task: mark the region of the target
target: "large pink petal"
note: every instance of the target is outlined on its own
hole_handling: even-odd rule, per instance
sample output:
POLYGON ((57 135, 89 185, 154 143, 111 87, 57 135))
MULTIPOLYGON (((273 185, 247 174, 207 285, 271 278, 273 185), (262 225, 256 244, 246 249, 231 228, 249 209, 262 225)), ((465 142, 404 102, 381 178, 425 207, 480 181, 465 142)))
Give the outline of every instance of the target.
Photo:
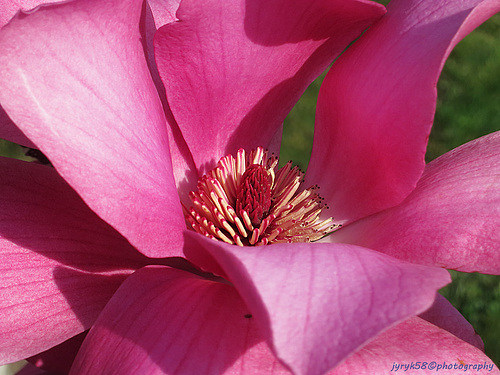
POLYGON ((108 304, 84 342, 72 369, 72 374, 152 374, 185 375, 200 374, 208 375, 233 374, 289 374, 274 358, 258 333, 255 320, 233 287, 224 283, 206 280, 185 272, 163 267, 148 267, 138 271, 125 282, 108 304))
POLYGON ((384 8, 378 4, 363 1, 317 0, 305 2, 298 0, 258 0, 250 1, 240 0, 228 2, 213 0, 184 0, 176 14, 180 21, 166 25, 159 29, 155 39, 155 53, 160 75, 166 87, 168 101, 175 118, 194 157, 196 165, 202 172, 211 167, 222 157, 243 147, 249 149, 260 145, 266 148, 287 114, 311 81, 319 75, 347 45, 367 27, 384 13, 384 8))
POLYGON ((328 240, 332 242, 350 243, 372 248, 407 261, 429 265, 433 265, 461 271, 500 274, 500 253, 497 248, 500 241, 500 178, 500 131, 466 144, 447 153, 429 164, 416 188, 402 204, 347 226, 331 235, 328 240))
POLYGON ((438 293, 432 307, 418 316, 441 328, 446 330, 459 338, 484 351, 484 344, 480 336, 475 331, 473 327, 447 299, 438 293))
POLYGON ((343 364, 329 375, 366 375, 407 374, 431 375, 440 374, 453 375, 470 373, 496 375, 500 374, 499 370, 487 356, 479 349, 459 339, 453 335, 419 318, 414 317, 388 330, 347 359, 343 364), (408 365, 396 370, 396 365, 408 365))
POLYGON ((319 95, 313 151, 307 174, 308 183, 320 185, 322 194, 331 209, 331 214, 340 223, 354 220, 400 203, 413 189, 424 168, 424 155, 436 107, 436 84, 445 60, 456 43, 475 27, 500 9, 500 3, 495 0, 468 0, 459 2, 451 0, 393 0, 388 7, 388 12, 384 18, 364 34, 334 65, 325 79, 319 95))
POLYGON ((0 32, 0 100, 7 113, 29 138, 35 142, 63 176, 78 192, 92 209, 124 235, 145 254, 158 257, 179 254, 180 233, 185 224, 173 179, 164 112, 149 71, 140 39, 139 20, 143 2, 139 0, 125 2, 89 0, 45 7, 30 15, 16 18, 0 32))
POLYGON ((253 248, 242 248, 207 239, 194 233, 190 238, 199 245, 190 244, 193 251, 207 250, 218 262, 237 289, 255 317, 260 328, 272 345, 277 356, 292 369, 295 374, 321 374, 335 366, 358 347, 384 329, 401 320, 424 311, 433 303, 436 290, 449 282, 449 274, 442 269, 418 266, 396 260, 371 250, 349 245, 311 244, 277 244, 253 248))
POLYGON ((30 356, 47 349, 89 328, 113 293, 128 274, 145 264, 146 260, 117 232, 93 213, 78 196, 51 167, 9 159, 0 158, 0 203, 0 287, 2 294, 0 301, 0 363, 10 362, 30 356))

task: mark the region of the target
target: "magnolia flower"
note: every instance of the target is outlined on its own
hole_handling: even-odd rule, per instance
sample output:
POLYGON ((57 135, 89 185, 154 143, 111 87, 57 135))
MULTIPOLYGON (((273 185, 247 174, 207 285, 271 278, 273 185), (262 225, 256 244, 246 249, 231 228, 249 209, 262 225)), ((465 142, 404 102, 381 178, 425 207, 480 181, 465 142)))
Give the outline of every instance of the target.
MULTIPOLYGON (((461 38, 500 8, 498 2, 469 0, 460 2, 395 0, 388 9, 368 1, 244 1, 184 0, 178 3, 85 0, 44 6, 28 14, 17 15, 0 30, 1 137, 41 150, 55 167, 2 159, 0 242, 2 261, 0 316, 1 359, 5 363, 32 356, 50 369, 53 356, 66 356, 72 344, 78 350, 71 373, 263 374, 388 373, 397 362, 485 364, 491 373, 499 372, 481 350, 481 342, 463 317, 435 292, 450 281, 445 268, 499 273, 498 234, 498 134, 490 135, 449 153, 424 168, 423 157, 436 103, 435 81, 450 50, 461 38), (360 39, 335 62, 320 92, 313 153, 303 187, 298 186, 301 174, 288 167, 278 172, 272 153, 278 151, 283 119, 309 83, 370 25, 360 39), (304 189, 318 184, 325 206, 315 189, 304 189), (308 243, 334 230, 330 236, 308 243), (85 339, 79 334, 91 328, 85 339)), ((435 373, 428 365, 419 373, 435 373)), ((66 364, 54 363, 65 372, 66 364)))

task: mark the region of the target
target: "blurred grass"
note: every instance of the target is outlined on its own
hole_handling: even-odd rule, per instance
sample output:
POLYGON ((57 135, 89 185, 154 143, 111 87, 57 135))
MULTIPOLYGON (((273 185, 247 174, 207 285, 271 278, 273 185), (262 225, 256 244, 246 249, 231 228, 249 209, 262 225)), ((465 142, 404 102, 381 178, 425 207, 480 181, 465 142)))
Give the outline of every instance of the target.
POLYGON ((500 129, 500 14, 497 14, 459 43, 447 62, 438 85, 438 108, 428 151, 429 160, 461 144, 496 130, 500 129))
MULTIPOLYGON (((444 68, 438 84, 438 99, 436 115, 427 150, 426 158, 428 162, 442 154, 458 146, 471 140, 500 129, 500 14, 497 14, 460 42, 452 52, 444 68)), ((453 282, 440 291, 468 319, 483 339, 486 353, 495 363, 500 365, 500 276, 485 275, 474 273, 470 274, 451 271, 453 282)), ((324 74, 311 85, 285 121, 281 156, 283 160, 294 160, 302 169, 306 169, 309 162, 312 146, 315 105, 324 74)))
MULTIPOLYGON (((496 15, 476 30, 455 48, 445 66, 438 85, 438 107, 434 125, 429 142, 427 156, 429 161, 459 145, 483 135, 500 129, 500 38, 500 15, 496 15)), ((453 283, 441 291, 473 325, 485 342, 485 350, 495 363, 500 364, 500 276, 493 276, 477 274, 466 274, 452 271, 453 283)), ((282 145, 281 160, 292 160, 304 169, 307 168, 312 146, 315 105, 320 85, 324 77, 324 73, 309 88, 286 119, 282 145)), ((25 153, 17 146, 5 141, 0 140, 0 155, 22 158, 25 153)))
POLYGON ((493 361, 498 367, 500 364, 500 276, 487 275, 475 273, 463 273, 455 271, 450 271, 452 276, 453 282, 440 291, 462 314, 472 325, 476 331, 481 337, 485 345, 485 352, 493 361))
MULTIPOLYGON (((427 154, 429 161, 447 151, 471 140, 500 129, 500 14, 497 14, 459 43, 447 62, 438 85, 438 108, 427 154)), ((452 272, 453 283, 442 290, 442 294, 450 300, 469 321, 481 336, 485 344, 485 351, 496 364, 500 366, 500 276, 452 272)))

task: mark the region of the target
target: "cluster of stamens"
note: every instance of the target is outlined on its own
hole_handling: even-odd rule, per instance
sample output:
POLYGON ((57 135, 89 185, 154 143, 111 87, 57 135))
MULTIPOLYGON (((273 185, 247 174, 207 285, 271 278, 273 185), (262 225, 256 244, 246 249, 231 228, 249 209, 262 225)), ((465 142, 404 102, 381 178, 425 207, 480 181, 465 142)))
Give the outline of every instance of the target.
POLYGON ((210 238, 241 246, 250 245, 263 245, 275 243, 309 242, 317 240, 333 231, 336 227, 331 217, 325 220, 320 219, 321 210, 326 207, 323 203, 323 199, 316 192, 319 188, 315 186, 299 191, 304 173, 297 167, 292 167, 291 161, 275 172, 279 159, 273 155, 268 156, 268 151, 259 147, 247 153, 241 148, 235 157, 229 155, 221 159, 215 168, 199 179, 196 192, 191 192, 189 196, 192 203, 190 209, 183 205, 186 221, 189 228, 210 238))

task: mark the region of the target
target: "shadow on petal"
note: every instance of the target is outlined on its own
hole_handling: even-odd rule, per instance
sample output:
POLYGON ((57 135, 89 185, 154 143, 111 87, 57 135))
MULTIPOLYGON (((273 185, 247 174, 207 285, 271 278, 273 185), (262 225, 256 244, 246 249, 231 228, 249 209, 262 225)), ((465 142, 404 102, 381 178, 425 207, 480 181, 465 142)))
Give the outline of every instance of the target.
POLYGON ((276 360, 259 334, 252 316, 234 288, 228 285, 203 279, 185 272, 164 267, 147 267, 138 271, 125 282, 106 307, 85 341, 72 369, 76 374, 92 374, 97 372, 115 374, 133 371, 151 374, 237 374, 260 373, 271 374, 288 373, 276 360))
POLYGON ((88 329, 95 321, 106 304, 118 288, 131 272, 122 271, 121 273, 107 274, 102 274, 88 273, 64 267, 55 267, 53 274, 54 281, 60 292, 64 297, 69 307, 82 326, 88 329))

